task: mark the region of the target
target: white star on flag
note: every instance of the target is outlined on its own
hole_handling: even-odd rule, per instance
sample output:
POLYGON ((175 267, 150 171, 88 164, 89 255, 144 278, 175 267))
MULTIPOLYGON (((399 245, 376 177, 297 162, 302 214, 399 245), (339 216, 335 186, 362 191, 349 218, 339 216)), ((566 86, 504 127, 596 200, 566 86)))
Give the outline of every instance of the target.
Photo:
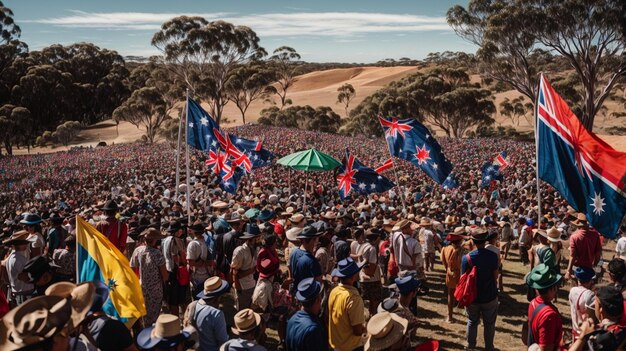
POLYGON ((593 212, 597 215, 600 216, 605 212, 604 207, 606 204, 601 196, 601 193, 595 193, 595 196, 591 198, 592 202, 591 204, 594 208, 593 212))
POLYGON ((205 126, 209 125, 208 124, 208 119, 206 117, 202 117, 200 120, 201 124, 205 126))
POLYGON ((437 163, 433 163, 432 166, 433 169, 437 170, 438 168, 438 167, 437 163))
POLYGON ((383 178, 381 175, 378 175, 377 177, 379 180, 383 178))
POLYGON ((215 141, 214 139, 211 143, 212 146, 215 147, 216 147, 217 143, 216 139, 215 141))
POLYGON ((366 184, 364 183, 359 183, 359 185, 358 185, 361 190, 364 190, 366 188, 366 184))
POLYGON ((194 123, 192 122, 189 123, 189 128, 193 128, 194 127, 194 123))
POLYGON ((376 185, 377 184, 373 183, 371 184, 370 185, 370 186, 372 190, 376 189, 376 185))

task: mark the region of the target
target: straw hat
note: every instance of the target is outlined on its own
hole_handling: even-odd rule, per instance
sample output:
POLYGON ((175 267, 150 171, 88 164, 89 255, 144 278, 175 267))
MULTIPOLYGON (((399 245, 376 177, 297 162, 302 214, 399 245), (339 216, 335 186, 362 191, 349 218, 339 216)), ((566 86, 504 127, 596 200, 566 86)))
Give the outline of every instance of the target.
POLYGON ((219 209, 223 209, 228 207, 229 206, 226 202, 218 200, 218 201, 213 202, 211 205, 212 208, 219 209))
POLYGON ((90 282, 85 282, 78 285, 69 282, 59 282, 49 286, 45 292, 45 296, 57 296, 65 298, 71 298, 72 315, 71 316, 71 326, 74 327, 78 326, 84 319, 93 304, 96 291, 96 287, 94 283, 90 282))
POLYGON ((286 231, 285 235, 288 240, 293 242, 298 240, 297 237, 303 230, 305 228, 297 227, 293 227, 286 231))
POLYGON ((578 213, 576 216, 576 220, 575 220, 571 223, 575 225, 575 226, 580 227, 587 226, 588 224, 587 218, 585 214, 583 213, 578 213))
POLYGON ((415 223, 406 219, 403 219, 399 221, 390 229, 395 232, 395 231, 399 231, 408 226, 412 224, 414 224, 415 223))
POLYGON ((432 222, 430 218, 424 217, 420 220, 419 226, 424 227, 432 225, 432 222))
POLYGON ((158 318, 155 324, 142 330, 137 337, 137 343, 141 349, 151 349, 158 345, 164 348, 171 348, 188 339, 191 334, 188 330, 181 330, 181 324, 178 316, 170 314, 161 314, 158 318))
POLYGON ((407 330, 408 324, 407 320, 396 315, 385 311, 372 316, 367 325, 368 337, 365 346, 365 350, 375 351, 387 349, 401 340, 402 340, 407 330))
POLYGON ((217 297, 227 292, 230 287, 229 283, 225 280, 220 279, 217 275, 212 277, 208 278, 204 281, 204 289, 199 293, 195 296, 201 299, 209 299, 217 297))
POLYGON ((11 245, 15 245, 26 244, 28 243, 28 239, 29 233, 25 230, 21 230, 14 233, 7 239, 3 241, 3 245, 4 244, 8 246, 11 245))
POLYGON ((546 235, 547 233, 547 239, 552 242, 557 242, 561 241, 561 231, 555 227, 551 227, 551 228, 547 230, 546 235))
POLYGON ((147 239, 145 240, 161 239, 164 237, 158 229, 154 228, 149 228, 141 232, 140 236, 143 236, 147 239))
POLYGON ((239 335, 250 331, 254 329, 260 325, 261 320, 261 316, 248 308, 238 312, 234 317, 234 322, 235 326, 231 328, 234 334, 239 335))
POLYGON ((297 214, 293 214, 289 219, 290 222, 295 223, 299 223, 304 219, 304 215, 303 215, 299 213, 295 213, 297 214))

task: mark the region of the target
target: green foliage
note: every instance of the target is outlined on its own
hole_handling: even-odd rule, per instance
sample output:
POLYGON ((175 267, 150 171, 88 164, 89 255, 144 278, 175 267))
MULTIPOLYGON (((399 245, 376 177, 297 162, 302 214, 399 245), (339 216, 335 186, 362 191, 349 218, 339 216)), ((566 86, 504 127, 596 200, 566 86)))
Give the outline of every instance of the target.
POLYGON ((25 129, 27 129, 30 124, 34 123, 32 116, 29 110, 25 108, 9 104, 0 106, 0 141, 6 150, 7 154, 11 155, 13 151, 13 146, 24 141, 25 129))
POLYGON ((178 141, 178 135, 180 120, 179 118, 171 118, 166 120, 165 120, 158 132, 158 134, 162 137, 175 149, 178 141))
POLYGON ((407 118, 415 118, 421 121, 425 121, 442 129, 448 136, 463 137, 471 128, 483 125, 491 125, 494 121, 491 116, 495 111, 490 90, 480 89, 479 84, 470 84, 469 77, 463 70, 451 68, 433 69, 426 73, 418 73, 406 77, 399 81, 393 82, 387 87, 380 90, 368 97, 360 104, 352 110, 347 125, 341 130, 347 134, 382 135, 382 129, 377 120, 376 116, 380 115, 388 117, 407 118))
POLYGON ((273 51, 273 55, 269 58, 274 68, 276 81, 279 87, 276 92, 280 99, 280 109, 283 109, 287 105, 292 104, 291 100, 286 97, 288 89, 295 83, 296 71, 297 65, 301 57, 293 48, 286 46, 281 46, 273 51))
POLYGON ((163 59, 197 96, 207 101, 210 107, 210 112, 218 124, 221 120, 223 108, 228 101, 227 91, 225 85, 235 69, 240 65, 258 60, 267 55, 265 51, 259 44, 260 39, 252 29, 244 26, 236 26, 230 23, 222 21, 209 22, 201 17, 178 16, 168 21, 163 24, 160 31, 155 33, 152 39, 152 44, 163 53, 163 59))
POLYGON ((282 110, 275 106, 268 108, 262 110, 258 123, 268 125, 292 128, 296 128, 304 130, 312 130, 331 133, 337 133, 341 127, 342 121, 341 117, 333 111, 330 107, 324 106, 314 108, 308 105, 304 106, 292 106, 282 110))
POLYGON ((337 89, 338 93, 337 99, 337 103, 343 104, 345 109, 345 113, 346 117, 349 116, 349 115, 348 111, 349 105, 352 100, 356 95, 356 91, 352 85, 348 83, 345 83, 337 89))
POLYGON ((275 75, 273 71, 269 69, 264 65, 258 64, 254 65, 246 65, 238 67, 229 78, 226 83, 227 98, 234 103, 240 111, 242 115, 242 121, 245 125, 245 113, 252 102, 258 99, 266 98, 273 94, 277 93, 277 89, 270 85, 274 80, 275 75))
POLYGON ((524 102, 524 96, 518 96, 512 100, 505 98, 500 104, 500 114, 510 119, 515 126, 519 126, 520 120, 523 116, 532 127, 533 124, 532 117, 528 118, 530 113, 531 117, 533 112, 533 104, 529 102, 524 102))
POLYGON ((144 128, 146 140, 152 144, 163 122, 170 118, 167 114, 166 104, 161 93, 154 87, 143 87, 133 92, 130 98, 117 108, 113 113, 116 119, 126 121, 134 125, 138 128, 144 128))
MULTIPOLYGON (((55 131, 50 134, 52 140, 62 144, 62 145, 67 146, 79 133, 81 129, 80 123, 76 121, 67 121, 57 127, 55 131)), ((46 137, 42 134, 42 141, 46 142, 46 137)), ((43 133, 46 134, 46 132, 43 133)))

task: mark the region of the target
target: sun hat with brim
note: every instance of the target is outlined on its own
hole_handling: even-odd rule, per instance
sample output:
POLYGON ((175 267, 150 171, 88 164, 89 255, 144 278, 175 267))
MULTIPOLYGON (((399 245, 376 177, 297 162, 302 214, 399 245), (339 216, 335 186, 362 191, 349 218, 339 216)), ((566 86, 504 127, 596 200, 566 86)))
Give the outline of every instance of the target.
POLYGON ((222 218, 217 218, 213 223, 212 227, 215 234, 224 234, 228 232, 232 229, 230 225, 222 218))
POLYGON ((251 239, 257 237, 261 232, 259 226, 255 223, 247 223, 245 227, 245 229, 243 233, 239 238, 243 240, 251 239))
POLYGON ((550 269, 550 267, 542 263, 535 267, 531 271, 527 277, 527 283, 531 288, 538 289, 545 289, 550 287, 560 282, 562 277, 561 275, 550 269))
POLYGON ((27 225, 34 225, 38 224, 42 222, 42 218, 37 214, 31 213, 27 213, 23 215, 23 218, 20 222, 20 224, 27 225))
POLYGON ((141 232, 139 236, 142 236, 146 238, 144 239, 151 240, 156 240, 164 238, 164 237, 158 229, 154 228, 151 227, 141 232))
POLYGON ((206 226, 205 224, 199 221, 197 221, 192 224, 192 225, 188 227, 188 229, 197 233, 204 233, 206 226))
POLYGON ((368 337, 365 346, 365 350, 376 351, 385 350, 404 338, 408 327, 408 321, 393 313, 390 313, 385 311, 372 316, 368 322, 367 329, 368 337))
POLYGON ((261 321, 261 315, 248 308, 237 312, 234 317, 234 322, 235 326, 231 328, 234 334, 239 335, 253 330, 259 326, 261 321))
POLYGON ((472 226, 470 229, 470 237, 473 241, 478 242, 482 242, 486 241, 490 239, 490 237, 489 233, 486 228, 478 226, 472 226))
POLYGON ((302 232, 304 228, 298 227, 293 227, 289 229, 288 229, 285 234, 286 238, 290 241, 293 242, 298 240, 298 235, 302 232))
POLYGON ((533 237, 537 236, 541 236, 547 239, 548 239, 548 236, 545 230, 541 229, 534 229, 532 230, 533 234, 533 237))
POLYGON ((464 240, 466 237, 462 235, 451 233, 449 233, 446 237, 445 241, 452 242, 457 241, 464 240))
POLYGON ((47 272, 49 272, 53 266, 58 267, 59 266, 50 264, 44 256, 38 256, 29 260, 24 266, 23 271, 27 273, 29 278, 27 282, 32 283, 36 281, 47 272))
POLYGON ((228 207, 229 206, 226 202, 218 200, 219 201, 214 201, 211 205, 212 208, 219 209, 224 209, 228 207))
POLYGON ((556 227, 552 227, 546 231, 547 237, 548 240, 552 242, 560 242, 562 239, 562 235, 561 231, 557 228, 556 227))
POLYGON ((308 239, 317 237, 323 234, 324 233, 320 231, 319 232, 317 228, 311 225, 312 226, 307 226, 303 228, 302 232, 295 238, 300 239, 308 239))
POLYGON ((466 234, 466 232, 465 227, 461 226, 457 227, 456 227, 453 232, 454 235, 461 235, 466 234))
POLYGON ((596 277, 594 269, 587 267, 575 267, 573 270, 575 276, 578 281, 583 282, 588 282, 592 280, 596 277))
POLYGON ((416 279, 413 275, 405 275, 407 276, 395 278, 394 283, 389 286, 390 289, 397 289, 402 294, 406 294, 416 290, 420 288, 422 284, 420 280, 416 279))
POLYGON ((261 211, 257 208, 249 208, 244 214, 245 217, 249 219, 256 219, 258 215, 259 215, 261 211))
POLYGON ((394 313, 402 307, 399 304, 399 300, 395 298, 391 297, 389 297, 385 299, 378 305, 377 309, 377 313, 386 312, 394 313))
POLYGON ((191 335, 189 331, 181 330, 179 317, 169 314, 162 314, 157 319, 155 324, 142 330, 137 337, 137 344, 142 349, 151 349, 157 347, 167 349, 174 347, 182 342, 186 341, 191 335))
POLYGON ((399 231, 406 227, 412 225, 410 224, 414 224, 414 222, 410 221, 407 219, 403 219, 399 221, 390 229, 395 232, 395 231, 399 231))
POLYGON ((304 215, 303 215, 299 213, 295 213, 297 214, 293 214, 289 219, 290 222, 295 223, 300 223, 303 219, 304 221, 304 215))
POLYGON ((572 221, 572 224, 579 227, 588 225, 588 221, 586 215, 583 213, 578 213, 576 216, 576 220, 572 221))
POLYGON ((265 278, 265 279, 275 275, 280 269, 280 265, 278 261, 273 261, 270 259, 262 259, 259 263, 257 269, 259 273, 259 277, 261 278, 265 278))
POLYGON ((208 278, 204 281, 204 286, 203 291, 196 295, 197 298, 202 299, 211 299, 219 296, 227 292, 230 288, 229 283, 225 280, 220 279, 217 275, 212 277, 208 278))
POLYGON ((275 218, 276 217, 276 213, 273 211, 268 209, 264 209, 258 214, 257 219, 261 221, 269 221, 275 218))
POLYGON ((431 219, 429 218, 422 218, 420 221, 419 225, 422 227, 429 226, 433 224, 431 219))
POLYGON ((331 275, 337 277, 344 278, 351 277, 358 273, 363 267, 366 263, 365 261, 360 263, 355 262, 352 258, 347 258, 342 260, 337 263, 337 267, 333 270, 331 275))
POLYGON ((119 208, 116 202, 112 200, 108 200, 101 209, 105 211, 117 211, 119 208))
POLYGON ((321 284, 313 278, 305 278, 297 285, 296 299, 301 302, 308 302, 313 300, 318 297, 322 289, 321 284))
POLYGON ((72 313, 71 320, 71 328, 77 327, 85 318, 93 304, 96 292, 96 285, 92 282, 85 282, 77 285, 70 282, 59 282, 49 286, 45 292, 45 296, 57 296, 65 298, 71 298, 72 313))
POLYGON ((0 350, 7 351, 30 349, 36 345, 57 335, 64 329, 71 319, 72 311, 71 300, 57 296, 40 296, 28 300, 8 312, 2 319, 0 326, 1 333, 0 338, 0 350))
POLYGON ((27 244, 29 243, 28 238, 30 234, 25 230, 21 230, 14 233, 7 239, 3 241, 3 244, 8 245, 6 246, 13 245, 20 245, 27 244))

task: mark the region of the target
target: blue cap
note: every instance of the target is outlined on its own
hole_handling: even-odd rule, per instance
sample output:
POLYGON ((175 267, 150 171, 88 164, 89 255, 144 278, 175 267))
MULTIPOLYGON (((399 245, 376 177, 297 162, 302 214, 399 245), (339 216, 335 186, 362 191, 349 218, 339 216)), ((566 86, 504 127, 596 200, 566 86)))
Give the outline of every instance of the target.
POLYGON ((586 267, 574 267, 574 272, 576 279, 582 282, 587 282, 593 280, 595 277, 595 273, 594 269, 586 267))
POLYGON ((297 285, 296 299, 301 302, 307 302, 317 298, 321 291, 321 284, 313 278, 305 278, 297 285))

